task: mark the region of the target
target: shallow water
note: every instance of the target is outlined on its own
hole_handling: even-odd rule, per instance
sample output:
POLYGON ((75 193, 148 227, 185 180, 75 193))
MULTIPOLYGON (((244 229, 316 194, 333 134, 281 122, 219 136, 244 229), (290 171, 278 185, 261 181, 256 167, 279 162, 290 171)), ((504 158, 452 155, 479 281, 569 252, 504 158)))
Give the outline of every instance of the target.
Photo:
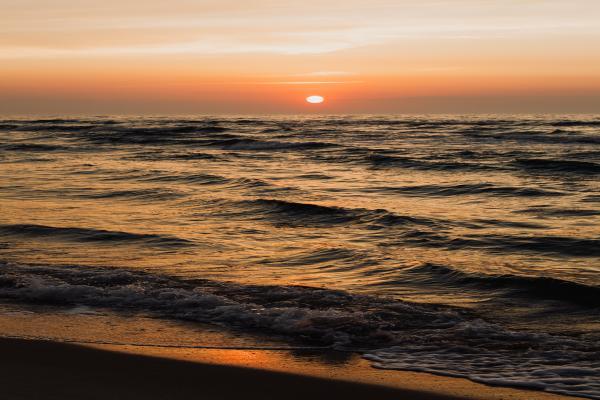
POLYGON ((0 128, 0 298, 13 304, 109 310, 135 317, 206 324, 299 346, 326 346, 362 352, 379 367, 418 370, 461 376, 487 383, 517 385, 600 399, 600 117, 591 116, 508 116, 220 117, 168 118, 3 119, 0 128))

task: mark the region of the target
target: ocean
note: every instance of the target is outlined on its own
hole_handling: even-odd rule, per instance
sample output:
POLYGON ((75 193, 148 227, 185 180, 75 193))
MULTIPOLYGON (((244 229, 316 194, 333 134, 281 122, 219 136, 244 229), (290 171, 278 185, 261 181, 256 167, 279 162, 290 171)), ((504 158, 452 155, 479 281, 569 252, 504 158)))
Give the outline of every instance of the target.
POLYGON ((368 116, 280 116, 4 118, 0 122, 0 335, 70 341, 95 341, 153 346, 330 349, 361 354, 378 368, 420 371, 462 377, 488 384, 524 387, 600 400, 600 116, 519 115, 368 116))

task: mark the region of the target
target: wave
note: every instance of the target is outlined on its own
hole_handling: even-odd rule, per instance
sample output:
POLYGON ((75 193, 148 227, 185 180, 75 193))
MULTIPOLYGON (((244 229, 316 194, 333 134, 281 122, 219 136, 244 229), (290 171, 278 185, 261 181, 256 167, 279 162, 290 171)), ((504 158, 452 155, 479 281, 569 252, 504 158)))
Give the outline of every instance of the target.
POLYGON ((216 212, 226 216, 266 221, 277 226, 304 227, 318 227, 322 228, 340 226, 359 228, 369 231, 384 230, 381 244, 387 247, 394 246, 408 246, 426 247, 453 250, 475 250, 504 253, 521 253, 525 252, 587 258, 600 256, 600 240, 591 238, 580 238, 559 236, 494 234, 487 232, 483 234, 469 234, 461 236, 452 236, 447 233, 449 228, 456 226, 480 229, 480 224, 517 228, 542 229, 544 225, 498 220, 455 221, 400 215, 381 209, 348 208, 274 199, 260 198, 253 200, 219 203, 216 212))
POLYGON ((195 126, 181 126, 179 127, 169 128, 169 132, 178 133, 222 133, 228 131, 229 129, 224 127, 218 126, 203 126, 199 127, 195 126))
POLYGON ((329 271, 352 268, 356 267, 355 262, 358 261, 363 265, 375 263, 370 260, 367 253, 345 248, 324 248, 316 250, 303 251, 280 258, 274 258, 262 260, 261 263, 266 264, 275 264, 281 266, 302 267, 320 264, 327 264, 330 266, 329 271))
POLYGON ((536 236, 502 235, 498 234, 472 235, 460 237, 451 237, 438 232, 418 230, 410 230, 399 234, 391 244, 408 244, 425 247, 442 248, 452 250, 461 250, 466 249, 505 253, 520 254, 524 252, 538 253, 574 257, 600 257, 600 239, 557 236, 536 236))
POLYGON ((570 145, 568 144, 577 145, 600 145, 600 137, 596 134, 576 134, 571 133, 563 135, 556 135, 556 137, 548 136, 539 136, 537 142, 561 145, 570 145))
POLYGON ((514 211, 512 212, 519 213, 536 214, 545 217, 586 217, 600 215, 600 210, 590 209, 579 209, 543 207, 531 207, 526 209, 514 211))
POLYGON ((241 201, 238 206, 251 211, 251 216, 257 218, 264 218, 275 223, 293 226, 327 226, 353 224, 360 224, 367 225, 374 229, 408 224, 435 225, 436 221, 428 219, 409 216, 398 215, 382 209, 371 210, 362 208, 348 208, 274 199, 262 199, 241 201))
POLYGON ((0 144, 0 148, 3 150, 8 151, 33 152, 49 152, 70 150, 70 148, 64 146, 47 144, 33 143, 17 143, 13 144, 0 144))
POLYGON ((524 159, 518 159, 514 161, 516 165, 527 170, 532 170, 537 172, 560 173, 593 174, 600 174, 600 164, 592 162, 584 161, 561 160, 553 159, 526 158, 524 159))
MULTIPOLYGON (((105 181, 120 181, 124 180, 137 182, 150 183, 210 186, 220 186, 225 190, 250 190, 253 194, 266 195, 288 194, 299 192, 298 188, 290 186, 277 186, 263 180, 249 177, 241 177, 231 178, 219 175, 203 173, 171 173, 167 171, 148 171, 133 170, 127 172, 103 171, 105 181)), ((93 198, 129 198, 133 200, 148 200, 153 201, 177 199, 186 195, 185 191, 161 188, 127 190, 95 193, 75 194, 76 197, 93 198)))
POLYGON ((465 310, 348 293, 336 290, 297 286, 259 285, 246 285, 205 280, 185 280, 167 276, 119 269, 76 266, 65 267, 0 263, 0 298, 13 302, 106 308, 166 318, 218 325, 225 328, 271 335, 294 344, 309 344, 361 352, 379 368, 419 370, 440 374, 465 377, 480 382, 529 387, 555 392, 595 398, 600 397, 600 349, 593 338, 567 337, 532 331, 514 331, 484 320, 465 310))
POLYGON ((558 196, 562 196, 566 193, 555 191, 546 190, 535 188, 503 186, 498 186, 488 183, 476 183, 474 184, 436 185, 425 185, 397 187, 387 187, 379 188, 376 190, 419 196, 437 196, 444 197, 448 196, 475 195, 483 194, 487 195, 504 196, 527 197, 558 196))
POLYGON ((486 164, 473 162, 462 162, 449 160, 428 160, 395 155, 389 155, 372 153, 366 156, 366 161, 376 168, 408 168, 424 170, 432 170, 446 171, 462 170, 469 171, 494 170, 499 167, 486 164))
MULTIPOLYGON (((261 130, 261 133, 275 133, 288 132, 293 131, 293 128, 289 127, 281 126, 283 127, 276 127, 266 128, 261 130)), ((283 134, 285 135, 279 135, 282 137, 286 137, 290 135, 288 134, 283 134)))
POLYGON ((117 190, 105 192, 90 191, 85 193, 81 193, 75 194, 75 197, 91 199, 123 199, 141 201, 164 201, 176 199, 184 197, 184 194, 176 191, 156 188, 151 189, 123 190, 117 190))
POLYGON ((12 130, 28 132, 43 132, 58 133, 62 132, 69 133, 81 133, 91 131, 97 129, 98 126, 95 124, 88 124, 68 125, 70 124, 63 125, 58 123, 54 124, 44 123, 38 124, 22 124, 12 130))
POLYGON ((459 271, 443 265, 427 263, 404 270, 405 280, 410 280, 411 276, 425 277, 425 281, 421 278, 419 282, 447 285, 453 285, 459 288, 469 287, 484 290, 495 290, 500 289, 509 291, 509 296, 516 296, 564 301, 588 307, 600 307, 600 287, 587 285, 571 281, 567 281, 555 278, 539 276, 522 276, 510 274, 498 275, 490 275, 478 273, 470 273, 459 271))
MULTIPOLYGON (((0 120, 0 124, 9 124, 17 126, 25 126, 31 124, 76 124, 88 121, 77 119, 53 118, 46 119, 8 119, 0 120)), ((102 120, 93 120, 94 123, 102 123, 102 120)))
POLYGON ((48 119, 37 119, 24 121, 22 122, 37 124, 60 124, 75 123, 79 123, 83 121, 79 119, 74 119, 54 118, 50 118, 48 119))
POLYGON ((189 161, 204 160, 219 160, 220 158, 219 156, 212 154, 197 152, 187 152, 189 153, 181 154, 169 155, 163 158, 167 160, 185 160, 189 161))
POLYGON ((548 226, 537 223, 529 222, 515 221, 496 219, 474 219, 473 222, 479 224, 495 227, 515 228, 524 229, 548 229, 548 226))
POLYGON ((373 169, 410 169, 426 171, 447 171, 451 172, 458 171, 472 172, 489 171, 501 171, 509 169, 502 164, 492 163, 494 155, 490 154, 482 155, 471 152, 466 156, 454 153, 437 154, 433 156, 426 156, 418 157, 405 155, 402 151, 386 150, 362 146, 345 145, 344 147, 340 147, 331 152, 317 153, 309 155, 315 160, 328 163, 354 164, 362 166, 367 166, 373 169))
POLYGON ((28 163, 36 163, 41 162, 39 163, 52 162, 56 160, 54 158, 44 157, 23 157, 15 158, 9 157, 5 154, 0 154, 0 162, 9 163, 27 164, 28 163))
POLYGON ((134 152, 121 157, 122 160, 128 160, 159 161, 193 161, 204 160, 217 161, 224 158, 219 155, 202 152, 185 150, 181 152, 172 152, 161 150, 155 149, 145 149, 145 151, 134 152))
POLYGON ((590 127, 600 126, 600 120, 566 120, 562 121, 555 121, 551 123, 552 126, 563 127, 591 126, 590 127))
POLYGON ((529 144, 552 145, 573 145, 584 144, 595 145, 600 144, 600 138, 597 134, 566 131, 562 130, 556 130, 549 132, 541 127, 534 126, 530 130, 518 129, 508 131, 500 128, 496 130, 483 131, 479 129, 464 130, 460 133, 466 138, 480 142, 493 140, 497 144, 513 144, 522 145, 529 144))
POLYGON ((333 346, 371 346, 393 342, 392 332, 415 328, 428 329, 448 327, 456 323, 458 315, 454 312, 398 301, 391 301, 368 296, 356 295, 341 291, 298 286, 241 285, 204 280, 184 280, 161 275, 99 267, 62 267, 6 264, 0 268, 0 298, 26 302, 61 305, 81 305, 151 313, 164 318, 210 323, 288 336, 296 340, 333 346))
POLYGON ((595 239, 579 238, 559 236, 513 236, 489 235, 483 240, 478 241, 464 240, 464 244, 468 246, 489 248, 512 252, 528 251, 535 252, 555 254, 566 256, 593 257, 600 257, 600 239, 595 239))
POLYGON ((585 203, 600 203, 600 195, 586 195, 581 201, 585 203))
POLYGON ((268 140, 261 140, 249 138, 234 138, 230 139, 216 140, 206 142, 204 145, 216 147, 227 150, 301 150, 320 149, 333 147, 337 147, 338 145, 332 143, 322 142, 302 142, 298 141, 292 142, 287 142, 268 140))
POLYGON ((126 126, 111 127, 109 131, 102 127, 97 127, 81 134, 79 138, 85 141, 97 144, 116 145, 114 144, 147 145, 173 144, 188 145, 207 139, 205 135, 220 137, 228 128, 217 126, 172 126, 168 125, 150 126, 140 126, 140 127, 125 125, 126 126))
POLYGON ((30 224, 15 224, 13 225, 0 225, 0 235, 12 237, 39 238, 80 242, 91 242, 112 244, 123 243, 141 243, 147 245, 171 247, 179 247, 192 245, 191 241, 167 235, 133 233, 127 232, 74 227, 58 227, 30 224))
POLYGON ((228 178, 223 176, 199 173, 201 174, 183 174, 173 175, 173 174, 143 177, 134 179, 147 182, 178 183, 193 185, 220 185, 230 189, 249 189, 263 193, 272 193, 283 192, 288 194, 299 190, 293 187, 279 187, 271 184, 261 179, 241 177, 237 178, 228 178))
POLYGON ((439 117, 435 119, 422 117, 396 116, 385 117, 373 115, 364 117, 348 116, 344 117, 332 116, 324 118, 313 118, 302 121, 305 124, 309 124, 312 126, 354 126, 363 127, 380 126, 384 128, 391 127, 403 127, 428 130, 429 129, 445 129, 448 127, 462 127, 467 126, 484 127, 489 126, 493 127, 502 126, 523 126, 540 123, 536 120, 495 118, 481 119, 468 117, 464 118, 439 117))
POLYGON ((222 176, 200 173, 198 174, 191 174, 169 175, 160 175, 156 176, 152 175, 139 179, 140 180, 151 182, 162 182, 164 183, 171 182, 192 184, 207 185, 219 185, 229 183, 231 182, 231 180, 222 176))
POLYGON ((223 150, 258 151, 281 150, 307 150, 337 147, 337 144, 317 141, 287 141, 265 140, 252 137, 228 133, 229 128, 218 126, 167 126, 141 127, 124 126, 108 130, 101 128, 92 129, 81 133, 80 139, 97 144, 114 145, 118 144, 139 145, 178 145, 190 147, 210 147, 223 150))
POLYGON ((20 127, 20 125, 11 123, 0 123, 0 131, 9 131, 14 130, 20 127))
POLYGON ((416 334, 399 345, 370 352, 363 357, 373 362, 376 368, 398 370, 408 370, 453 377, 465 378, 472 381, 494 386, 509 386, 532 389, 572 396, 600 399, 600 366, 597 361, 600 357, 600 349, 591 341, 582 341, 575 338, 561 337, 535 332, 530 333, 507 330, 498 325, 480 320, 475 320, 462 323, 442 333, 425 332, 420 338, 416 334))

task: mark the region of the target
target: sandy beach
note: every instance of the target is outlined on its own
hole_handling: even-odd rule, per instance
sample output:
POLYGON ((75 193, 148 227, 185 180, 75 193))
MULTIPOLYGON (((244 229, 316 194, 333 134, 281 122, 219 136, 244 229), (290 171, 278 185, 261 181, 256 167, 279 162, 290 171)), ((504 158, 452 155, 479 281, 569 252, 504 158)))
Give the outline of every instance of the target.
POLYGON ((343 368, 312 361, 295 360, 282 353, 241 350, 203 350, 123 347, 114 352, 115 346, 99 345, 93 347, 71 344, 3 338, 0 342, 2 357, 0 364, 0 384, 2 388, 2 398, 7 400, 36 399, 185 399, 193 398, 220 399, 305 399, 309 398, 450 400, 457 399, 559 399, 566 397, 537 392, 484 386, 464 380, 408 372, 375 370, 359 360, 352 361, 343 368))

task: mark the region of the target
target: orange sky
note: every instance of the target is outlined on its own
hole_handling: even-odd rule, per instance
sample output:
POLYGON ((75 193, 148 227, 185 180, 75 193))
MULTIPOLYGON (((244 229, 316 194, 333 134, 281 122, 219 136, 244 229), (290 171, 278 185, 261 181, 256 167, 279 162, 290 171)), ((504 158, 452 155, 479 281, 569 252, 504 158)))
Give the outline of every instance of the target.
POLYGON ((596 0, 385 0, 325 2, 321 0, 288 1, 178 0, 106 0, 102 2, 87 0, 0 0, 2 11, 0 30, 0 114, 78 114, 309 113, 536 112, 600 112, 600 3, 596 0), (328 101, 321 105, 308 105, 303 99, 310 94, 324 95, 328 101))

